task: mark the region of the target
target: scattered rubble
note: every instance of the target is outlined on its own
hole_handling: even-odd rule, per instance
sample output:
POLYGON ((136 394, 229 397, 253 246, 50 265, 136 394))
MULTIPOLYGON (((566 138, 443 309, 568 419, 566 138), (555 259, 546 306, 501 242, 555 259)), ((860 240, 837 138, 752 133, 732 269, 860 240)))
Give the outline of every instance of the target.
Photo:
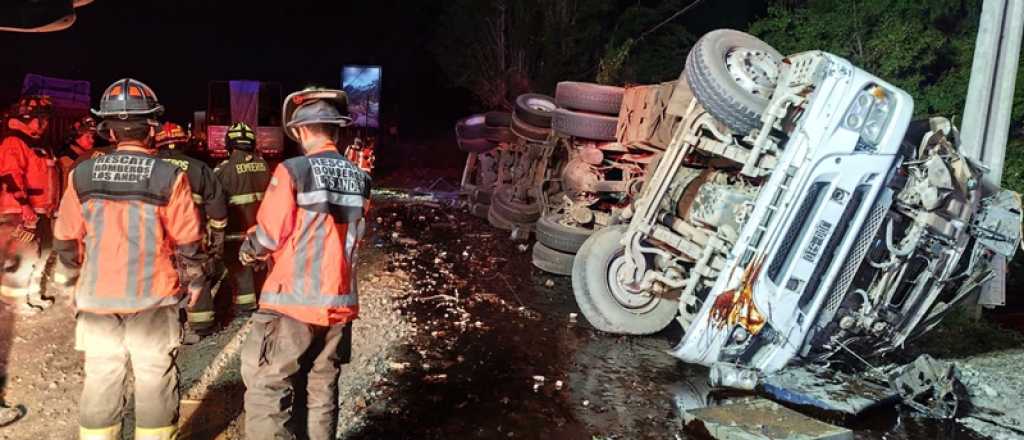
POLYGON ((749 399, 737 402, 693 410, 685 414, 687 432, 722 440, 758 440, 779 439, 802 440, 840 440, 853 439, 853 432, 848 429, 834 426, 803 415, 766 399, 749 399))

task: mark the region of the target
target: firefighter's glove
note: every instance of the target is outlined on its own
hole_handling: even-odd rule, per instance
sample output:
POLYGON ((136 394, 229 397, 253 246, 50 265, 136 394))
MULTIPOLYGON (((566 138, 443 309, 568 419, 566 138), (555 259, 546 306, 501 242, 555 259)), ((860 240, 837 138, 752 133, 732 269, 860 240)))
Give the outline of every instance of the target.
POLYGON ((222 228, 212 227, 208 229, 207 240, 207 247, 209 250, 210 255, 216 259, 220 259, 223 258, 225 238, 225 230, 222 228))
POLYGON ((261 255, 252 243, 252 238, 247 238, 242 244, 239 251, 239 259, 242 264, 246 266, 255 267, 261 266, 263 262, 267 259, 267 255, 261 255))

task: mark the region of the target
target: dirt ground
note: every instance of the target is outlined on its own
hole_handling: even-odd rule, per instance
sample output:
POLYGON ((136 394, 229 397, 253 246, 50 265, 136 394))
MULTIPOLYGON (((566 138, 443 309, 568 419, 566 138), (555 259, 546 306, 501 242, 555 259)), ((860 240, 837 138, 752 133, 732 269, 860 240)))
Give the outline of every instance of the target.
MULTIPOLYGON (((342 371, 340 433, 343 439, 554 438, 577 439, 685 439, 681 410, 721 400, 721 393, 708 393, 705 370, 680 363, 666 353, 680 336, 677 328, 647 338, 617 337, 592 330, 576 308, 568 278, 549 275, 531 267, 528 243, 517 243, 460 207, 451 193, 434 195, 382 190, 375 192, 370 235, 363 244, 359 269, 361 317, 355 324, 353 362, 342 371)), ((73 315, 68 305, 57 305, 34 317, 14 317, 5 309, 0 316, 0 369, 4 401, 25 406, 29 412, 21 421, 0 430, 0 439, 73 439, 77 428, 77 401, 81 386, 81 355, 73 350, 73 315)), ((240 439, 242 384, 238 374, 237 345, 247 330, 243 320, 233 320, 215 336, 180 351, 183 396, 192 400, 183 405, 183 438, 240 439)), ((942 424, 920 420, 891 409, 849 423, 858 438, 985 438, 960 423, 942 424)), ((968 372, 1020 371, 1002 363, 971 362, 968 372)))

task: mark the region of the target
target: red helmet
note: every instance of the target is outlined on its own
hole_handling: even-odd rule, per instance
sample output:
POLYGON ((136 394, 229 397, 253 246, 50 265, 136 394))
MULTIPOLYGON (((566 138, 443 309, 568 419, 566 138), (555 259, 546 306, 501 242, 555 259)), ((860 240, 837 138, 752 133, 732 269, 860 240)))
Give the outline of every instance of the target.
POLYGON ((97 133, 97 124, 94 118, 86 116, 72 124, 72 128, 77 136, 80 136, 87 133, 97 133))
POLYGON ((184 130, 180 125, 171 122, 167 122, 161 125, 155 136, 155 142, 157 147, 162 147, 177 144, 183 144, 188 141, 188 137, 184 130))
POLYGON ((37 117, 48 116, 52 113, 53 107, 51 99, 47 96, 32 95, 21 97, 11 110, 11 116, 27 121, 37 117))

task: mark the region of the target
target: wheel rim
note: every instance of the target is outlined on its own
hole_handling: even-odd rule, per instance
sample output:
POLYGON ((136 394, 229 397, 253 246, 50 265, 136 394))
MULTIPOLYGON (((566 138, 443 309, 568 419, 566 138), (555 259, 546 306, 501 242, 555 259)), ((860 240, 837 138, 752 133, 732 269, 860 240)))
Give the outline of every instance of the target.
POLYGON ((526 104, 528 108, 538 111, 548 113, 552 112, 558 107, 553 103, 545 99, 534 98, 526 99, 526 104))
POLYGON ((736 83, 744 90, 753 95, 768 99, 775 87, 778 77, 778 67, 777 60, 770 54, 764 51, 741 48, 735 48, 728 53, 725 60, 728 71, 736 83))
POLYGON ((628 266, 626 257, 623 253, 614 257, 607 272, 609 289, 614 299, 625 309, 635 314, 643 314, 657 307, 660 299, 647 293, 633 293, 624 287, 621 280, 627 276, 628 266))

